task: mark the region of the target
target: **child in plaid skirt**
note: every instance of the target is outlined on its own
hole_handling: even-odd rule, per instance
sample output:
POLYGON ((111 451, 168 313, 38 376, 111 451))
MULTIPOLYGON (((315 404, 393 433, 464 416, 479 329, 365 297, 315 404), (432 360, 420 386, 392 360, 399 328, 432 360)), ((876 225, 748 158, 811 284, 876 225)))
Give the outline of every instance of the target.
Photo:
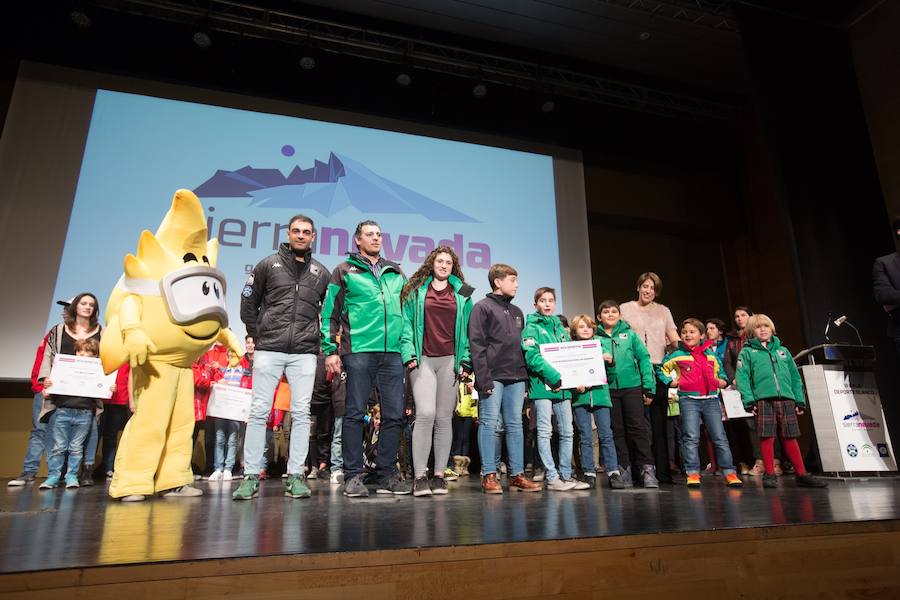
POLYGON ((784 452, 796 469, 796 480, 798 485, 809 487, 826 487, 826 483, 813 477, 806 472, 796 438, 801 434, 797 416, 803 414, 806 402, 800 375, 789 350, 781 345, 779 338, 775 336, 775 326, 771 319, 762 313, 750 317, 746 328, 748 340, 738 357, 735 378, 744 405, 755 414, 761 453, 766 472, 763 478, 763 487, 772 488, 777 487, 774 460, 774 448, 775 434, 779 433, 784 452))

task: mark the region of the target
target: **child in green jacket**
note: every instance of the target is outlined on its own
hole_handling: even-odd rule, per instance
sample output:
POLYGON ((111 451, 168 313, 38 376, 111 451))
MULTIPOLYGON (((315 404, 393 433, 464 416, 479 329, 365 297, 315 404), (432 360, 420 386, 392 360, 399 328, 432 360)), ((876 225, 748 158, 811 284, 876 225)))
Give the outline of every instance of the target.
POLYGON ((570 391, 561 389, 562 377, 558 370, 543 358, 540 349, 541 344, 566 342, 571 341, 567 330, 555 314, 556 302, 555 289, 541 286, 535 293, 534 298, 536 312, 528 315, 522 335, 522 346, 529 377, 528 398, 532 400, 537 423, 537 445, 540 457, 545 469, 548 490, 565 491, 576 489, 587 489, 587 485, 572 478, 573 427, 570 391), (552 415, 556 416, 559 435, 559 472, 556 467, 551 449, 552 415))
POLYGON ((761 453, 766 472, 763 478, 763 487, 772 488, 777 487, 774 460, 774 444, 776 430, 780 430, 781 443, 785 453, 795 467, 797 485, 809 487, 827 487, 826 483, 809 475, 805 469, 797 440, 800 434, 797 416, 802 414, 806 404, 801 377, 789 350, 781 345, 779 338, 775 336, 775 327, 773 321, 763 313, 751 316, 746 327, 748 340, 738 356, 735 378, 744 405, 755 414, 761 453))
POLYGON ((645 488, 659 488, 659 483, 656 476, 654 460, 651 451, 651 437, 650 428, 644 414, 644 407, 655 394, 656 381, 649 353, 641 339, 621 317, 618 301, 605 299, 597 308, 598 327, 597 332, 603 346, 612 405, 611 423, 619 465, 625 486, 632 487, 632 462, 640 471, 640 481, 645 488))
MULTIPOLYGON (((608 476, 611 489, 624 489, 625 485, 621 475, 611 424, 611 410, 612 406, 608 384, 586 388, 580 385, 573 393, 573 409, 576 426, 579 432, 581 465, 586 479, 592 487, 596 481, 596 471, 593 454, 593 443, 592 420, 596 426, 602 459, 608 476)), ((570 332, 573 340, 595 340, 598 345, 603 346, 599 336, 595 336, 596 324, 589 315, 581 314, 573 318, 570 325, 570 332)))

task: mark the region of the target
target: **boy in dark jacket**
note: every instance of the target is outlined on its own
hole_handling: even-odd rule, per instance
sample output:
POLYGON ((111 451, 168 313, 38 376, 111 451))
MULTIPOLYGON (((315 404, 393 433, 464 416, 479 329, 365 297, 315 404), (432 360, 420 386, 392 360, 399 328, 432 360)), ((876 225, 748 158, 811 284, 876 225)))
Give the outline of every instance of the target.
POLYGON ((524 474, 522 417, 527 377, 525 362, 521 347, 521 335, 524 325, 523 311, 511 303, 518 289, 517 271, 509 265, 495 264, 490 268, 488 276, 492 292, 473 306, 468 328, 470 351, 475 377, 475 383, 479 396, 479 426, 477 438, 482 462, 482 489, 484 493, 502 494, 502 488, 497 478, 496 452, 498 440, 498 422, 502 414, 509 458, 509 488, 524 491, 540 491, 541 486, 527 479, 524 474))

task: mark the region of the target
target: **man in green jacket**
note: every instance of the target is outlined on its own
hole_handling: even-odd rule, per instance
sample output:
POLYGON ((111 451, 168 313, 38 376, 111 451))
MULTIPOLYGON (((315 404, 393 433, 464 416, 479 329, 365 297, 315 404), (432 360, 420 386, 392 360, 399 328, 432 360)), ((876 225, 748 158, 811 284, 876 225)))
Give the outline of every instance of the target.
POLYGON ((366 220, 357 225, 354 237, 359 252, 352 254, 332 271, 322 311, 322 348, 328 370, 337 375, 346 370, 346 403, 342 435, 342 450, 345 478, 344 495, 351 497, 366 497, 370 494, 363 481, 363 434, 367 403, 373 384, 378 390, 381 406, 381 422, 377 450, 378 494, 411 494, 411 488, 408 482, 402 480, 395 467, 404 415, 404 370, 400 353, 400 341, 403 325, 399 295, 406 280, 398 265, 381 257, 382 233, 376 221, 366 220))

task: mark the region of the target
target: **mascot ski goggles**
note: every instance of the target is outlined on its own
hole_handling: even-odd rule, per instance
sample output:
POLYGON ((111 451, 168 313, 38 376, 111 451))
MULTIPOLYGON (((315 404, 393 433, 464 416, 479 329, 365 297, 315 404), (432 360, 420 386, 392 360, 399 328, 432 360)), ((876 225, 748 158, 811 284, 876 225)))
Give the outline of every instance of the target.
POLYGON ((216 319, 226 328, 228 324, 228 317, 225 306, 226 283, 224 274, 217 269, 206 266, 191 266, 171 272, 160 281, 124 277, 119 281, 118 286, 130 292, 142 295, 162 296, 172 322, 179 325, 187 325, 201 320, 216 319))

